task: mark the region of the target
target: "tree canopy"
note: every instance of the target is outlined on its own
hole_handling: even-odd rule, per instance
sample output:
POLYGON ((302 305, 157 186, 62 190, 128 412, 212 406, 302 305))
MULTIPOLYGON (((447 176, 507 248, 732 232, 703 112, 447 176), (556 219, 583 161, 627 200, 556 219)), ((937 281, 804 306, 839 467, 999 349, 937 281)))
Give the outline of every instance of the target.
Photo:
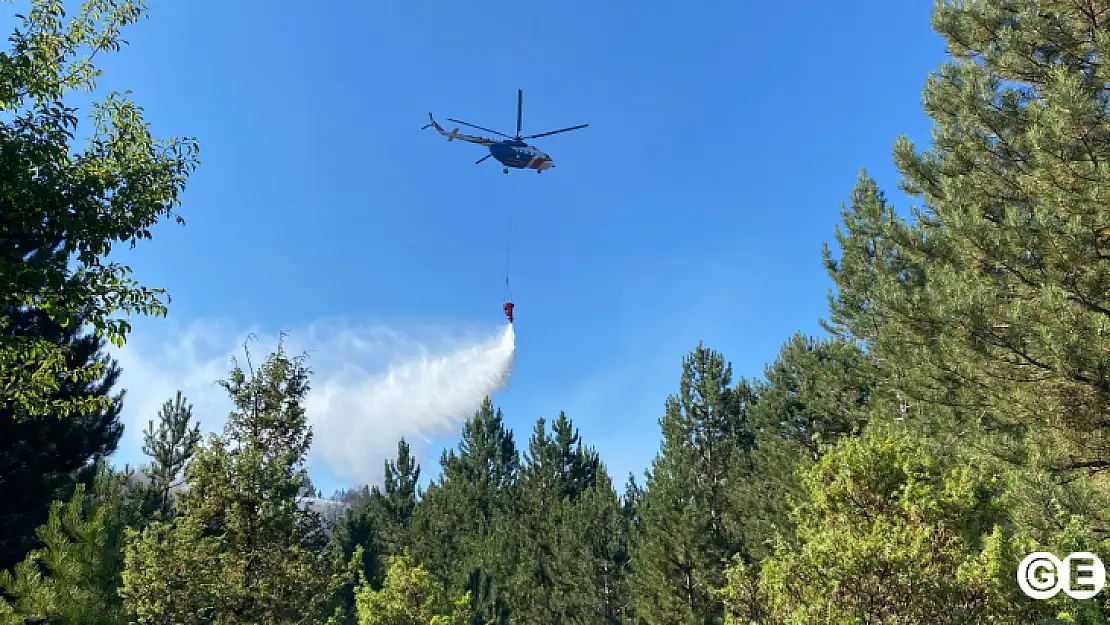
POLYGON ((131 325, 120 314, 165 314, 168 301, 164 289, 146 287, 132 278, 130 267, 108 259, 115 245, 152 238, 151 227, 163 218, 183 219, 174 213, 186 180, 197 164, 197 143, 191 139, 154 139, 140 107, 122 93, 112 93, 94 103, 89 112, 89 138, 83 146, 74 144, 79 126, 78 111, 66 98, 94 90, 101 74, 92 57, 121 49, 121 31, 144 15, 145 5, 137 0, 88 0, 69 16, 60 0, 35 0, 10 38, 11 46, 0 58, 0 242, 0 403, 27 417, 59 417, 108 409, 110 396, 69 396, 56 393, 64 379, 92 382, 101 375, 102 363, 72 363, 63 347, 50 340, 14 331, 15 314, 30 307, 64 327, 84 323, 117 345, 123 345, 131 325))

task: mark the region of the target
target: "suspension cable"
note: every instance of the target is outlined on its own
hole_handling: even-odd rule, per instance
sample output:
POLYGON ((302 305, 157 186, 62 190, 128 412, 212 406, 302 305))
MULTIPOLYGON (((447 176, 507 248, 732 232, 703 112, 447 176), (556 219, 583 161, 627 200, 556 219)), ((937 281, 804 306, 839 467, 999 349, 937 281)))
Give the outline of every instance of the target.
POLYGON ((510 190, 510 202, 508 220, 508 231, 506 243, 506 259, 505 278, 506 302, 512 302, 512 296, 510 284, 511 254, 512 220, 512 212, 515 206, 515 194, 510 190))

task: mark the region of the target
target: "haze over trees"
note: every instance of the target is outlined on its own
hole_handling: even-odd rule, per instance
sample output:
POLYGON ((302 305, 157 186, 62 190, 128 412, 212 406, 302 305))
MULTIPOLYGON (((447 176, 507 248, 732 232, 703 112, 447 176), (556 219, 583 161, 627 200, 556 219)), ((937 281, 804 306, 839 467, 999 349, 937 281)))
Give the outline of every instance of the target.
POLYGON ((897 138, 894 151, 905 189, 919 205, 900 215, 865 171, 856 180, 825 258, 832 284, 825 337, 791 336, 758 380, 734 377, 726 356, 700 343, 675 368, 675 392, 660 408, 660 449, 643 476, 613 476, 567 415, 538 420, 527 437, 506 428, 501 410, 487 400, 435 468, 418 467, 403 439, 381 485, 334 495, 348 506, 338 523, 328 524, 300 499, 313 490, 302 465, 312 441, 302 402, 312 381, 302 358, 279 349, 258 368, 234 368, 223 384, 236 409, 222 434, 201 438, 186 397, 173 397, 147 431, 151 464, 139 473, 106 466, 120 436, 118 368, 99 351, 128 332, 120 313, 164 311, 162 292, 126 281, 128 270, 105 260, 113 243, 150 238, 149 226, 169 216, 195 158, 195 143, 152 139, 136 106, 114 95, 93 113, 106 123, 84 149, 71 144, 76 117, 63 98, 95 78, 91 52, 118 48, 120 29, 143 14, 137 2, 92 0, 68 18, 56 2, 39 0, 0 61, 0 200, 0 502, 0 620, 6 623, 235 623, 737 625, 1110 623, 1106 598, 1030 600, 1017 587, 1014 572, 1027 552, 1092 551, 1107 560, 1110 447, 1110 86, 1110 1, 937 1, 932 24, 949 44, 950 57, 926 82, 924 104, 934 126, 931 146, 897 138))

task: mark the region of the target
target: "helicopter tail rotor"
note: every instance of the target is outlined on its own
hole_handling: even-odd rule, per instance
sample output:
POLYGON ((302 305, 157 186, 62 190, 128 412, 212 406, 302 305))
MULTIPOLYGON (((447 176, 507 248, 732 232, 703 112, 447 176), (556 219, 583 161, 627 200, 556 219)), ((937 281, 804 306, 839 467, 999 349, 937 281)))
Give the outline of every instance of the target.
POLYGON ((428 129, 426 128, 433 127, 438 130, 442 130, 438 123, 434 119, 433 115, 429 111, 429 123, 421 127, 421 130, 428 129))

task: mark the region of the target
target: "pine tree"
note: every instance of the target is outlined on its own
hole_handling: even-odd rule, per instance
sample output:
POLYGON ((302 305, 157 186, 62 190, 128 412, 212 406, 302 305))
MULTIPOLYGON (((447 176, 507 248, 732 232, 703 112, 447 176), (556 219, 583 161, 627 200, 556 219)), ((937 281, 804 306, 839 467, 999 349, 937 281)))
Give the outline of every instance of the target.
POLYGON ((10 569, 32 550, 44 545, 36 538, 36 528, 46 523, 52 501, 69 499, 77 482, 91 487, 92 469, 98 458, 106 457, 115 451, 123 431, 119 418, 123 393, 112 394, 121 372, 116 362, 102 352, 106 341, 89 333, 81 333, 79 323, 64 327, 42 312, 26 309, 7 313, 10 332, 47 341, 63 350, 66 356, 66 368, 87 369, 99 367, 101 377, 90 380, 58 380, 54 391, 45 398, 62 402, 79 401, 86 397, 112 397, 111 407, 65 418, 34 418, 24 414, 16 404, 0 405, 0 514, 0 570, 10 569))
POLYGON ((827 449, 845 437, 857 435, 867 423, 878 384, 878 371, 875 362, 856 345, 841 339, 818 340, 796 334, 783 345, 777 358, 765 371, 765 379, 752 385, 757 400, 749 408, 751 425, 756 432, 755 446, 750 455, 750 463, 736 463, 730 480, 733 485, 728 492, 733 512, 727 520, 731 530, 742 542, 741 557, 750 564, 757 563, 779 539, 790 539, 792 530, 789 514, 791 499, 802 494, 798 473, 818 460, 827 449))
POLYGON ((94 466, 91 490, 82 483, 78 484, 70 498, 54 502, 51 506, 46 524, 36 530, 41 545, 11 570, 0 572, 0 623, 15 624, 54 622, 78 625, 121 625, 127 622, 118 592, 123 566, 122 549, 126 529, 142 521, 137 511, 126 502, 126 476, 112 471, 102 460, 94 466))
POLYGON ((626 482, 625 491, 621 498, 621 507, 622 515, 631 529, 638 525, 637 521, 638 517, 638 507, 643 495, 643 489, 637 484, 634 474, 630 473, 626 482))
POLYGON ((403 438, 398 443, 398 454, 396 460, 387 462, 384 483, 386 507, 391 517, 396 523, 403 525, 408 522, 417 501, 417 487, 420 475, 420 468, 415 459, 411 454, 411 448, 403 438))
POLYGON ((594 537, 588 536, 584 525, 575 525, 578 500, 597 483, 601 469, 596 452, 583 446, 578 433, 564 413, 553 422, 549 435, 545 419, 538 418, 520 474, 518 517, 514 534, 519 560, 513 583, 514 610, 513 620, 520 623, 579 622, 587 615, 595 619, 599 616, 592 610, 590 597, 598 582, 592 572, 594 552, 585 548, 594 537))
POLYGON ((822 447, 836 443, 840 438, 857 434, 867 422, 869 405, 877 374, 875 363, 855 345, 842 339, 819 340, 796 334, 784 344, 776 360, 766 369, 764 382, 755 386, 758 399, 752 410, 752 420, 763 432, 791 442, 804 454, 815 461, 821 455, 822 447))
POLYGON ((1058 469, 1110 467, 1110 429, 1106 428, 1110 391, 1110 341, 1107 337, 1110 298, 1110 208, 1105 199, 1110 187, 1110 114, 1106 106, 1110 73, 1106 63, 1105 2, 1070 3, 984 0, 935 4, 933 27, 946 39, 952 57, 929 78, 924 94, 925 110, 934 122, 932 150, 922 152, 905 136, 895 143, 895 160, 903 175, 903 189, 921 201, 910 222, 898 217, 873 180, 862 174, 844 214, 845 229, 836 233, 843 255, 836 261, 826 252, 836 288, 831 329, 863 339, 888 373, 911 418, 916 407, 931 406, 929 413, 1006 432, 1031 427, 1060 441, 1058 469))
POLYGON ((359 588, 381 589, 383 581, 383 562, 389 555, 383 547, 384 542, 380 528, 380 516, 375 514, 371 507, 364 503, 346 510, 333 538, 333 544, 337 546, 343 561, 354 561, 357 578, 348 580, 340 590, 338 600, 344 612, 353 618, 356 613, 356 594, 359 588))
POLYGON ((723 584, 724 562, 739 550, 739 539, 728 530, 729 502, 726 491, 729 477, 737 463, 745 463, 754 436, 747 422, 747 407, 752 393, 745 383, 732 387, 731 368, 721 355, 700 345, 684 360, 679 393, 668 398, 666 413, 661 422, 664 440, 648 475, 647 487, 638 507, 639 529, 633 536, 631 581, 637 617, 649 623, 663 625, 686 625, 718 623, 723 615, 723 607, 712 591, 723 584))
POLYGON ((575 500, 564 500, 564 505, 570 509, 562 515, 562 535, 565 539, 559 551, 572 557, 564 580, 568 583, 573 609, 569 614, 577 619, 563 622, 576 622, 582 625, 601 623, 617 625, 626 621, 632 614, 632 599, 628 583, 629 561, 628 527, 620 501, 604 468, 600 467, 595 482, 575 500))
POLYGON ((546 420, 542 418, 537 420, 521 472, 521 488, 524 496, 534 495, 540 505, 567 499, 574 501, 584 492, 596 483, 601 465, 597 452, 583 446, 579 433, 563 412, 551 424, 551 431, 548 435, 546 420))
POLYGON ((616 550, 617 556, 613 559, 619 563, 621 571, 621 583, 620 588, 623 593, 620 614, 620 623, 639 623, 635 611, 635 602, 632 592, 632 578, 634 574, 632 557, 633 551, 633 537, 639 535, 642 531, 639 511, 643 490, 636 481, 634 473, 630 473, 625 484, 625 490, 620 499, 620 549, 616 550))
POLYGON ((319 496, 319 494, 307 472, 302 474, 298 491, 297 496, 301 498, 315 498, 319 496))
POLYGON ((430 483, 413 514, 413 554, 429 572, 446 582, 452 593, 469 592, 472 604, 470 614, 475 623, 503 625, 508 622, 511 605, 507 587, 513 574, 517 497, 516 492, 520 458, 511 432, 504 427, 502 414, 488 398, 474 416, 465 423, 457 450, 449 450, 441 457, 442 473, 438 479, 430 483))
POLYGON ((397 456, 395 460, 387 460, 385 464, 383 487, 384 491, 375 486, 371 491, 371 504, 377 514, 378 522, 384 543, 383 547, 386 552, 392 555, 399 555, 409 543, 409 527, 411 518, 417 504, 420 469, 408 443, 402 438, 398 443, 397 456))
POLYGON ((301 358, 287 356, 282 345, 256 370, 250 367, 249 375, 237 365, 222 385, 229 393, 235 406, 222 437, 213 437, 201 447, 187 469, 188 491, 182 499, 179 513, 170 523, 157 523, 133 538, 127 552, 127 566, 123 594, 129 610, 140 624, 171 623, 179 614, 206 615, 220 623, 295 623, 324 620, 347 576, 334 549, 321 554, 313 545, 313 528, 306 526, 307 512, 297 499, 305 471, 302 466, 312 438, 302 403, 309 389, 309 373, 301 358), (166 566, 166 562, 191 563, 188 568, 166 566), (171 595, 175 609, 165 609, 171 595))
POLYGON ((144 441, 143 452, 152 458, 150 473, 151 481, 156 493, 161 518, 167 518, 171 513, 171 490, 179 484, 179 479, 183 478, 183 472, 201 438, 199 422, 193 424, 192 413, 192 405, 187 402, 179 390, 174 399, 166 401, 159 412, 157 428, 152 420, 144 432, 144 441))
POLYGON ((345 503, 347 508, 338 526, 333 540, 345 560, 350 560, 361 549, 360 559, 356 566, 360 582, 349 581, 340 592, 340 601, 349 614, 354 615, 357 589, 381 590, 384 580, 386 559, 404 554, 411 541, 411 518, 417 504, 420 469, 407 442, 402 438, 398 444, 397 459, 385 461, 384 486, 366 486, 337 493, 335 498, 345 503))

